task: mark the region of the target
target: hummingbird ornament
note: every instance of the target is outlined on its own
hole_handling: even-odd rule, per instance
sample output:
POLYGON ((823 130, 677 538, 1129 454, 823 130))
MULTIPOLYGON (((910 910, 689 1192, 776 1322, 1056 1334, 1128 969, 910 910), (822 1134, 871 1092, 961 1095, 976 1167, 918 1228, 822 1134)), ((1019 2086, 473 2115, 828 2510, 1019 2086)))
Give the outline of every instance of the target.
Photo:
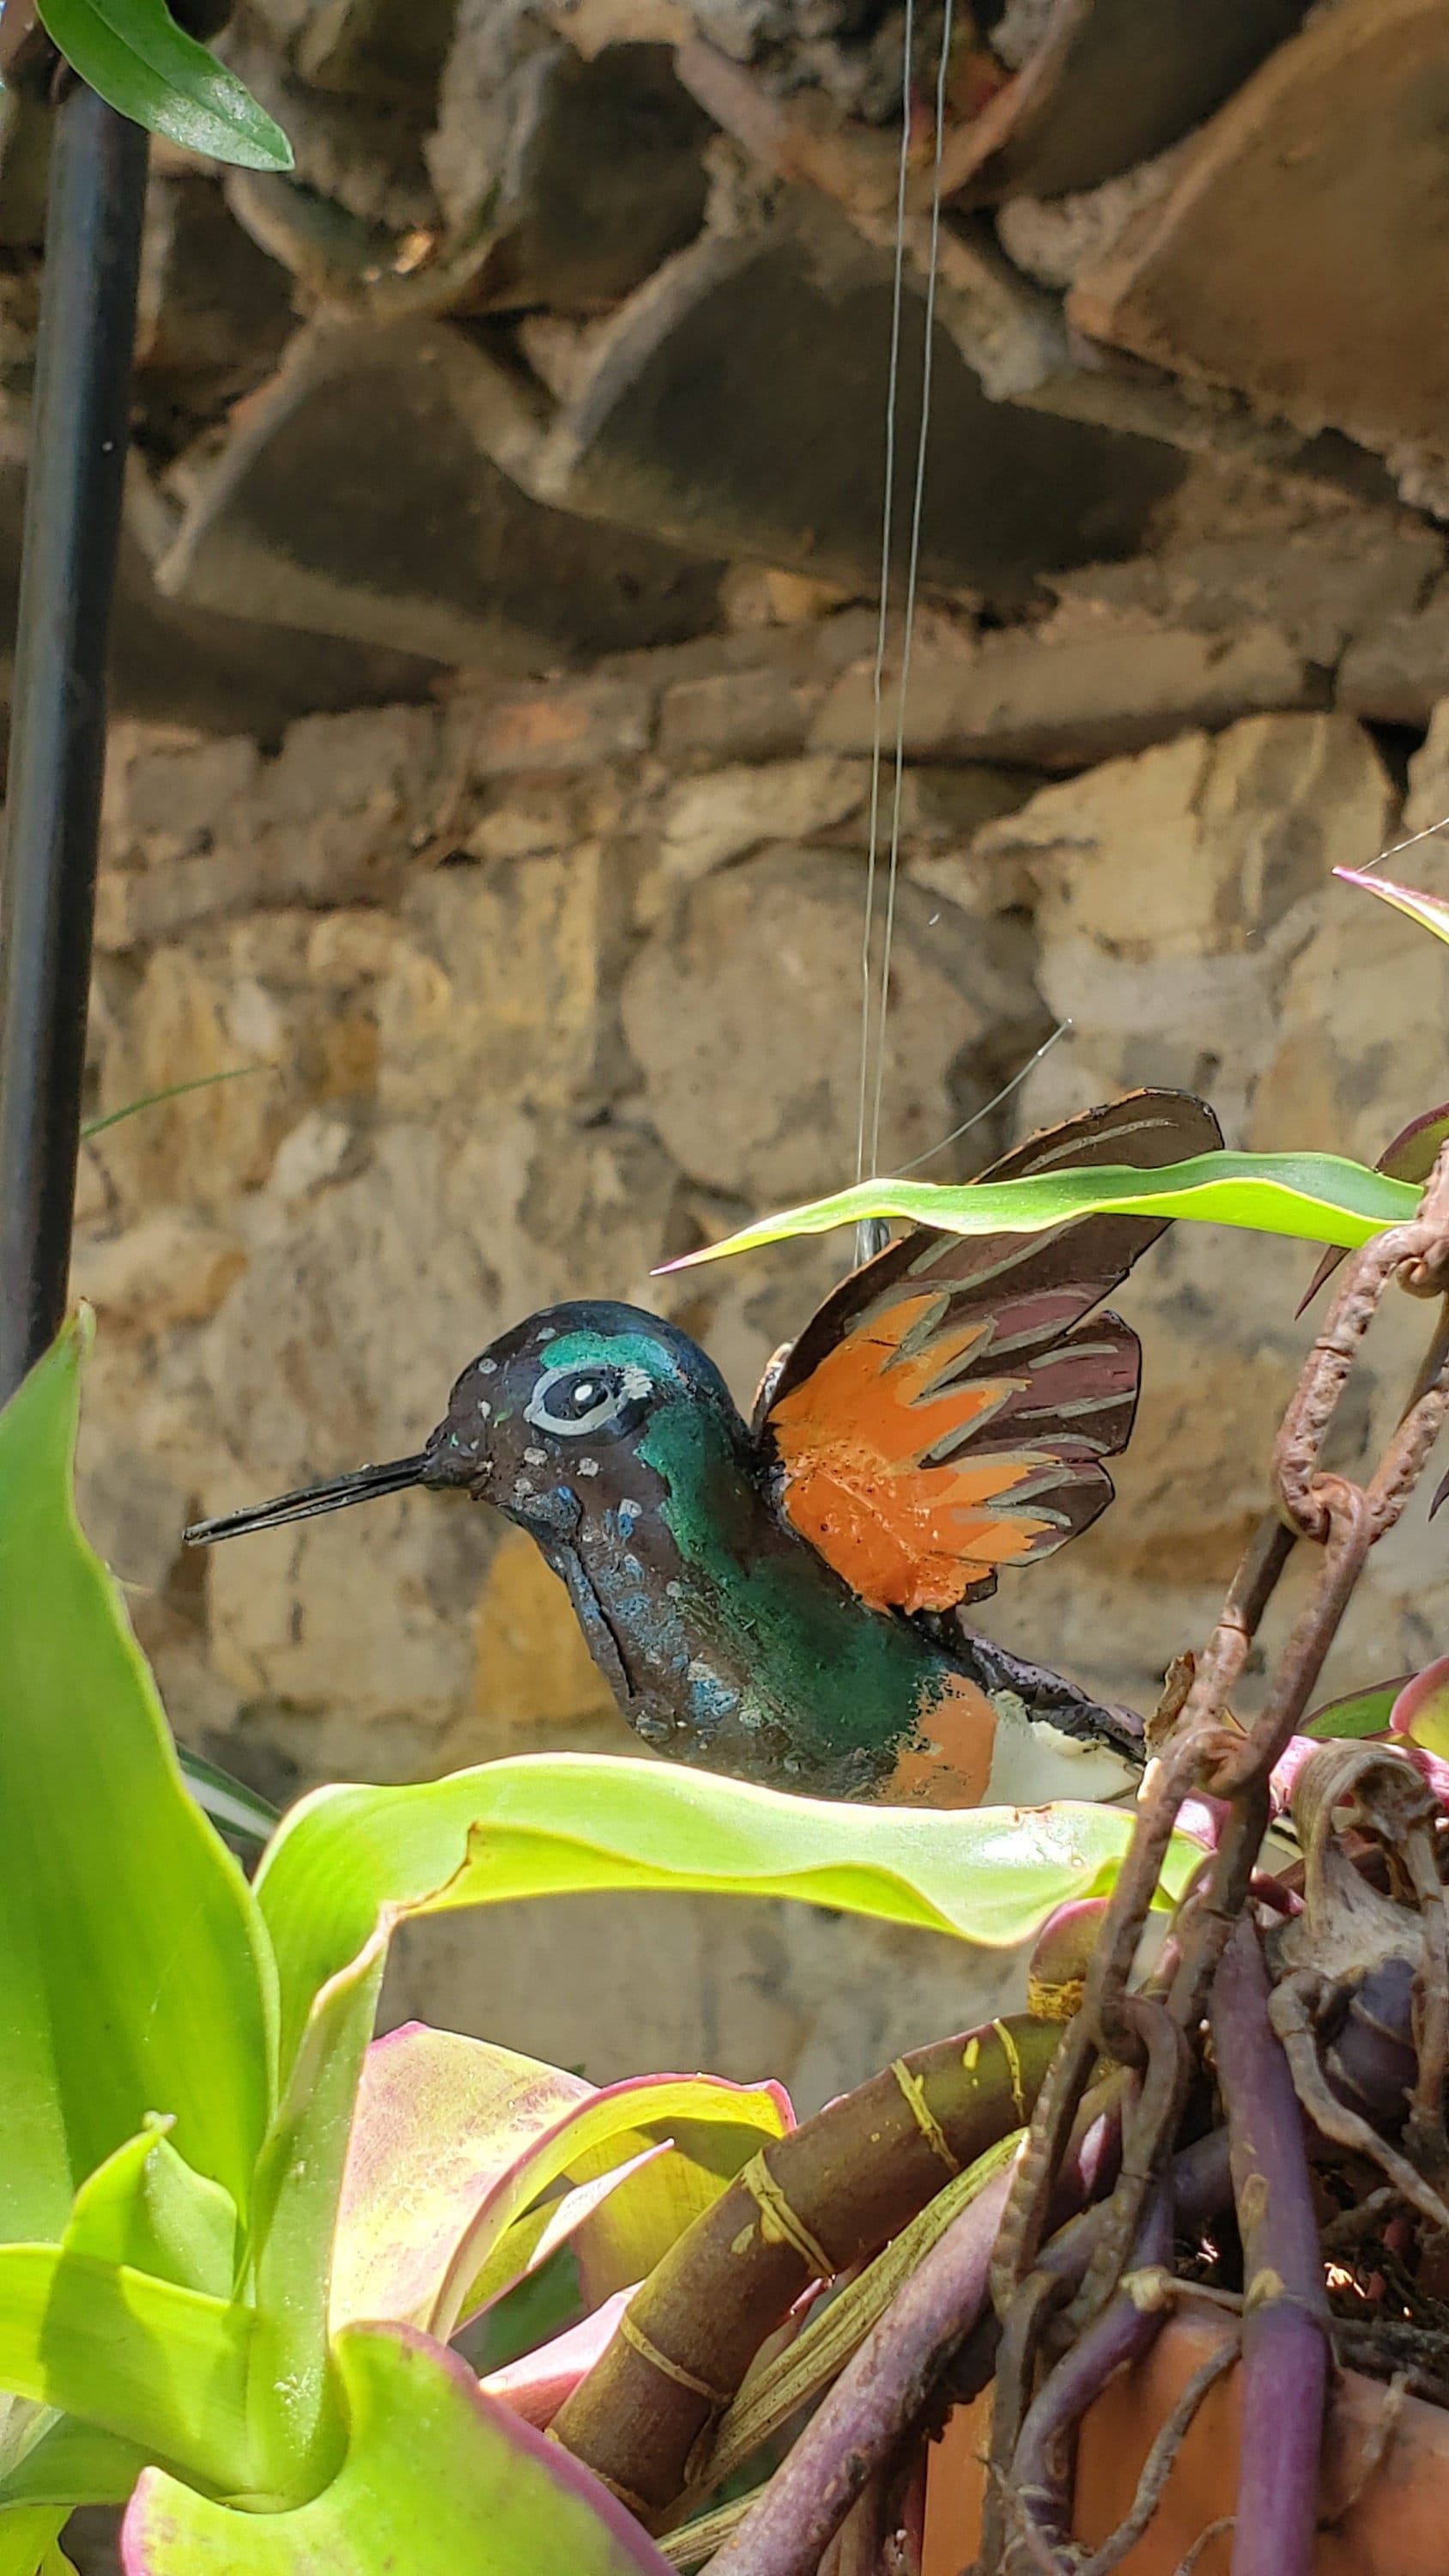
MULTIPOLYGON (((1046 1233, 966 1238, 915 1227, 852 1272, 769 1365, 747 1426, 712 1362, 682 1330, 637 1307, 589 1301, 550 1306, 500 1335, 458 1377, 442 1421, 415 1455, 341 1476, 187 1531, 201 1545, 415 1487, 487 1501, 528 1532, 567 1587, 588 1644, 631 1727, 653 1751, 806 1795, 952 1806, 1117 1796, 1134 1785, 1144 1758, 1141 1721, 979 1636, 961 1613, 993 1592, 1000 1569, 1035 1563, 1092 1523, 1114 1494, 1104 1462, 1126 1447, 1141 1377, 1137 1336, 1100 1303, 1165 1229, 1163 1220, 1098 1214, 1046 1233)), ((1097 1164, 1148 1168, 1184 1160, 1222 1142, 1213 1113, 1190 1095, 1145 1090, 1038 1134, 982 1176, 993 1180, 1097 1164)))

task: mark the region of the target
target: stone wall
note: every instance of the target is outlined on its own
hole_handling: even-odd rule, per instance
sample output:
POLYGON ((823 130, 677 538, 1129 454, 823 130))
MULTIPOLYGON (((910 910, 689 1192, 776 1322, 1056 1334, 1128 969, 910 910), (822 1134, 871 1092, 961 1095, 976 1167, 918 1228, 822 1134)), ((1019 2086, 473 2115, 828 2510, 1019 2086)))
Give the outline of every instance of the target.
MULTIPOLYGON (((97 1115, 206 1074, 236 1077, 121 1121, 85 1146, 75 1283, 101 1318, 83 1441, 83 1512, 122 1579, 179 1733, 281 1798, 323 1777, 409 1778, 543 1746, 633 1749, 531 1544, 480 1510, 412 1495, 198 1556, 178 1549, 185 1521, 420 1442, 462 1363, 509 1320, 572 1293, 654 1302, 706 1342, 741 1396, 842 1266, 838 1239, 654 1283, 651 1268, 764 1208, 836 1186, 854 1172, 861 937, 871 790, 873 612, 793 576, 734 576, 718 632, 542 684, 449 683, 431 702, 304 719, 272 745, 125 721, 115 729, 107 793, 92 1041, 97 1115)), ((1449 653, 1437 639, 1443 541, 1420 520, 1325 499, 1240 508, 1208 479, 1152 556, 1060 577, 1050 614, 992 629, 946 607, 922 617, 910 689, 881 1159, 899 1169, 986 1105, 1060 1019, 1072 1025, 1024 1086, 927 1167, 938 1178, 975 1169, 1015 1133, 1143 1081, 1205 1090, 1234 1142, 1376 1153, 1404 1119, 1442 1097, 1445 964, 1433 943, 1329 877, 1448 812, 1449 653)), ((1008 1991, 1012 1965, 785 1909, 577 1902, 430 1927, 403 1947, 391 2008, 423 2011, 610 2076, 637 2059, 792 2073, 808 2100, 1008 1991)), ((1121 1298, 1146 1342, 1146 1395, 1114 1511, 1052 1564, 1007 1584, 982 1621, 1006 1642, 1147 1705, 1172 1654, 1200 1638, 1263 1491, 1267 1444, 1311 1327, 1294 1321, 1308 1250, 1178 1229, 1121 1298)), ((1391 1672, 1443 1646, 1441 1539, 1418 1510, 1373 1569, 1338 1657, 1348 1674, 1391 1672)), ((1422 1320, 1403 1300, 1376 1353, 1354 1434, 1383 1436, 1422 1320)))

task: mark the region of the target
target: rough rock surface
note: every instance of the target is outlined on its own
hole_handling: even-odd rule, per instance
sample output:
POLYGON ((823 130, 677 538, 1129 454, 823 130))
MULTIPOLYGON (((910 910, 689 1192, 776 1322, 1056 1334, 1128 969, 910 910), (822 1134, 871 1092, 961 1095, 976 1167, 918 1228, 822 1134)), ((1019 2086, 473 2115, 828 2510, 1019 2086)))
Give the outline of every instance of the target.
MULTIPOLYGON (((620 1295, 672 1311, 713 1350, 740 1396, 838 1273, 843 1247, 827 1239, 665 1282, 652 1267, 758 1209, 834 1185, 853 1168, 861 934, 870 807, 869 737, 830 741, 842 707, 869 702, 873 619, 849 607, 627 656, 542 685, 461 683, 430 704, 304 720, 275 745, 122 722, 111 745, 92 1040, 94 1109, 103 1115, 175 1082, 234 1076, 119 1122, 86 1147, 75 1279, 101 1315, 82 1455, 86 1519, 121 1576, 181 1732, 281 1796, 322 1776, 411 1777, 542 1745, 632 1750, 554 1582, 523 1540, 470 1507, 410 1496, 191 1558, 177 1544, 185 1519, 418 1443, 464 1361, 507 1321, 565 1294, 620 1295)), ((1142 1081, 1206 1090, 1234 1140, 1376 1152, 1400 1123, 1442 1092, 1443 959, 1430 942, 1329 875, 1449 811, 1449 701, 1411 760, 1402 826, 1394 770, 1351 714, 1302 706, 1302 677, 1418 596, 1434 564, 1366 519, 1355 578, 1347 536, 1296 552, 1278 708, 1172 725, 1147 653, 1091 682, 1133 749, 1063 777, 1048 731, 1009 766, 931 728, 905 760, 882 1159, 898 1168, 982 1107, 1059 1018, 1073 1026, 1022 1089, 929 1169, 972 1170, 1013 1133, 1142 1081)), ((578 1903, 420 1931, 402 1947, 389 1999, 608 2075, 635 2057, 793 2071, 806 2100, 1010 1990, 1010 1962, 961 1963, 943 1944, 782 1915, 578 1903), (642 1950, 662 1971, 639 2029, 642 1950)), ((1146 1705, 1176 1650, 1200 1638, 1261 1494, 1270 1433, 1311 1327, 1293 1320, 1307 1251, 1178 1229, 1123 1292, 1146 1345, 1145 1396, 1114 1511, 1050 1566, 1005 1585, 984 1619, 1002 1638, 1146 1705)), ((1089 632, 1257 640, 1262 612, 1195 545, 1081 579, 1089 632)), ((1437 1547, 1419 1510, 1373 1570, 1339 1660, 1396 1671, 1437 1646, 1437 1547)), ((925 620, 920 650, 946 676, 999 660, 1078 721, 1086 664, 1052 643, 925 620)), ((1410 1364, 1417 1310, 1389 1317, 1357 1417, 1379 1436, 1410 1364)), ((786 584, 739 600, 825 608, 786 584)))
POLYGON ((1147 211, 1097 268, 1080 274, 1067 303, 1080 329, 1170 367, 1239 389, 1312 434, 1331 421, 1372 449, 1420 451, 1443 468, 1449 374, 1436 336, 1414 322, 1449 281, 1449 221, 1428 175, 1439 165, 1441 124, 1449 81, 1449 30, 1436 0, 1339 0, 1278 49, 1199 136, 1168 199, 1147 211))

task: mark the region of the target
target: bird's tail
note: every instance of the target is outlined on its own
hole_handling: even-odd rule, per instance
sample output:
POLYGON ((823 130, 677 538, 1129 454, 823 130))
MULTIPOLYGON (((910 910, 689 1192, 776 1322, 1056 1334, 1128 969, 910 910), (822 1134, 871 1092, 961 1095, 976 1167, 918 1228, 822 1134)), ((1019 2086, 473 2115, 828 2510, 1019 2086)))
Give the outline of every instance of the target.
POLYGON ((1017 1656, 981 1635, 957 1613, 952 1623, 951 1651, 965 1663, 972 1677, 989 1696, 1005 1691, 1020 1701, 1029 1720, 1049 1724, 1079 1740, 1108 1745, 1139 1768, 1146 1764, 1148 1750, 1143 1719, 1135 1712, 1117 1704, 1100 1701, 1062 1675, 1017 1656))

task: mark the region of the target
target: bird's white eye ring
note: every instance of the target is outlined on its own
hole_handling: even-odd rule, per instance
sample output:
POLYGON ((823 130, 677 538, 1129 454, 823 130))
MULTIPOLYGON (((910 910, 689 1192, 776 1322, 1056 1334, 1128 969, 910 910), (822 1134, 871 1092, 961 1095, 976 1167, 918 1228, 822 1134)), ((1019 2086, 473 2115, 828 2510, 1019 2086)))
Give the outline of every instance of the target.
POLYGON ((571 1437, 605 1430, 630 1404, 632 1391, 626 1381, 628 1374, 609 1364, 589 1366, 557 1366, 541 1371, 524 1411, 524 1419, 535 1428, 557 1436, 571 1437))

